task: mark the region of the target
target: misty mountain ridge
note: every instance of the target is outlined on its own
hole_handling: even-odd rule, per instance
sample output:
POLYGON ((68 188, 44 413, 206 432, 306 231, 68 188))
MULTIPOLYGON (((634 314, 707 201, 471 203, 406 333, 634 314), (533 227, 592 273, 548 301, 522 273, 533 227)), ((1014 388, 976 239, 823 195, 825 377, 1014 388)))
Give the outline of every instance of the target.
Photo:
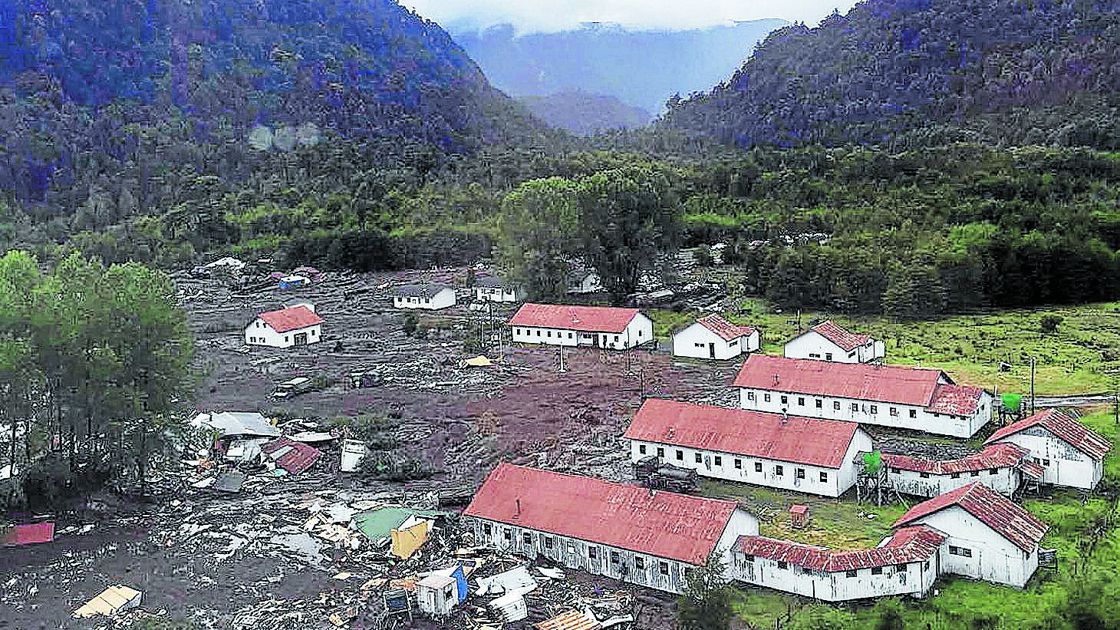
POLYGON ((518 99, 540 120, 551 126, 579 136, 590 136, 604 131, 635 129, 646 126, 653 120, 652 114, 641 108, 629 105, 612 96, 599 95, 580 91, 569 91, 546 96, 525 96, 518 99))

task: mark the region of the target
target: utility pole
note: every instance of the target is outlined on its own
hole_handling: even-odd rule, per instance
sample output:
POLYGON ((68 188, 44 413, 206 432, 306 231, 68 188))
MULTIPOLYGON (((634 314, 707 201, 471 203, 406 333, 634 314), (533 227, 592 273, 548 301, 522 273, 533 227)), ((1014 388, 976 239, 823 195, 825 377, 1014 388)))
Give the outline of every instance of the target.
POLYGON ((1036 410, 1035 391, 1035 384, 1036 360, 1034 356, 1031 356, 1030 365, 1030 397, 1031 415, 1034 415, 1036 410))
POLYGON ((567 370, 565 363, 564 352, 564 345, 561 343, 559 346, 559 353, 560 363, 559 372, 562 373, 566 372, 567 370))

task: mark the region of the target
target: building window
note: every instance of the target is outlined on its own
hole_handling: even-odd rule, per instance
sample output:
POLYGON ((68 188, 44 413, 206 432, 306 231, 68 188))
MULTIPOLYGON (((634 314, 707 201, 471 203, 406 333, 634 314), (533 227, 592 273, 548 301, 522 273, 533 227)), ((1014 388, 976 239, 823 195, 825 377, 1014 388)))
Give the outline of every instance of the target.
POLYGON ((765 393, 764 396, 764 402, 770 402, 771 400, 771 396, 769 393, 765 393))
POLYGON ((698 452, 694 454, 695 463, 702 463, 702 457, 701 453, 698 452))
POLYGON ((532 542, 532 537, 531 533, 524 533, 523 536, 523 544, 527 546, 531 546, 532 542))
POLYGON ((550 550, 553 548, 553 538, 551 537, 546 536, 544 539, 544 543, 545 549, 550 550))
POLYGON ((508 528, 503 528, 503 539, 507 541, 512 541, 513 535, 512 529, 508 528))
POLYGON ((845 574, 847 578, 852 578, 857 577, 859 571, 855 570, 847 570, 845 574))
POLYGON ((827 483, 828 481, 828 473, 826 472, 820 472, 819 477, 821 483, 827 483))
POLYGON ((657 457, 660 458, 664 458, 665 452, 664 448, 658 446, 657 451, 657 457))
POLYGON ((890 407, 889 410, 889 415, 893 417, 897 417, 899 416, 899 412, 897 408, 895 407, 890 407))
POLYGON ((783 476, 784 474, 784 469, 782 465, 776 465, 775 468, 775 474, 778 476, 783 476))
POLYGON ((803 397, 798 397, 798 405, 800 406, 804 406, 805 404, 805 398, 803 397))
POLYGON ((573 338, 573 334, 572 332, 568 332, 568 338, 571 339, 573 338))
POLYGON ((552 336, 552 331, 547 331, 546 336, 549 338, 553 337, 552 336))
POLYGON ((795 471, 795 475, 797 479, 805 479, 805 469, 801 468, 797 468, 795 471))
POLYGON ((751 392, 747 392, 747 400, 754 401, 755 399, 755 394, 752 390, 751 392))
POLYGON ((873 414, 877 414, 877 405, 872 404, 871 406, 870 404, 870 412, 873 414))
POLYGON ((639 445, 639 454, 644 455, 645 455, 647 451, 647 447, 643 444, 644 445, 639 445))
POLYGON ((612 551, 609 556, 611 565, 616 565, 620 563, 620 553, 612 551))
POLYGON ((763 464, 760 462, 756 462, 754 466, 755 472, 759 473, 763 472, 763 464))
POLYGON ((853 403, 852 402, 851 407, 852 412, 857 412, 859 411, 859 407, 858 403, 853 403))
POLYGON ((734 461, 734 465, 735 469, 737 469, 741 470, 742 468, 742 460, 740 459, 735 459, 734 461))
POLYGON ((815 406, 818 410, 823 408, 823 400, 819 399, 815 399, 815 406))
POLYGON ((659 563, 659 571, 660 575, 665 576, 669 576, 669 564, 663 561, 659 563))
POLYGON ((593 560, 598 558, 598 548, 593 546, 588 546, 588 558, 593 560))
POLYGON ((994 469, 989 469, 989 475, 996 475, 998 474, 998 470, 993 468, 994 469))
POLYGON ((856 353, 854 351, 848 353, 848 358, 854 358, 856 353))
POLYGON ((913 409, 912 409, 910 410, 909 411, 909 417, 913 419, 917 417, 917 411, 913 409))
POLYGON ((959 556, 964 557, 972 557, 972 553, 971 549, 953 546, 950 544, 949 549, 950 554, 959 556))
POLYGON ((788 566, 787 562, 781 561, 779 561, 777 565, 779 569, 786 569, 789 567, 788 566))
POLYGON ((951 478, 956 479, 960 477, 960 473, 952 473, 951 476, 951 478))
POLYGON ((979 471, 972 471, 971 474, 972 478, 973 477, 979 476, 979 471))
POLYGON ((718 466, 722 466, 722 457, 717 455, 715 456, 714 457, 714 465, 718 466))
POLYGON ((1047 459, 1043 459, 1042 461, 1042 465, 1045 466, 1050 466, 1051 462, 1051 460, 1047 459))
POLYGON ((491 536, 492 534, 492 526, 489 524, 484 524, 483 527, 483 531, 486 536, 491 536))
POLYGON ((645 564, 644 557, 640 556, 636 556, 634 560, 635 564, 635 568, 638 570, 645 570, 645 564))
POLYGON ((825 357, 827 361, 832 361, 833 359, 833 353, 826 353, 825 357))
POLYGON ((924 571, 928 571, 930 566, 929 560, 928 560, 923 563, 923 569, 924 571))
POLYGON ((834 401, 833 406, 834 410, 839 411, 841 408, 841 403, 838 401, 834 401))
POLYGON ((882 567, 872 567, 871 570, 871 574, 874 575, 880 575, 884 572, 882 567))
POLYGON ((756 557, 752 554, 744 554, 743 558, 745 562, 753 562, 755 558, 756 557))
POLYGON ((676 458, 679 462, 684 460, 684 454, 682 450, 677 450, 676 453, 676 458))

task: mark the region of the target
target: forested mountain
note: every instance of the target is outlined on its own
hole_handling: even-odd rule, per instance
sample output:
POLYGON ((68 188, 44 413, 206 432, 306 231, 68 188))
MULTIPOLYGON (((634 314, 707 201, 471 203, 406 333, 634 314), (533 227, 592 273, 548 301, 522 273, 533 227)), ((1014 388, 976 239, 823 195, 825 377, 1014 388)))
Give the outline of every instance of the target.
POLYGON ((708 90, 731 74, 766 34, 787 23, 774 19, 742 22, 724 26, 682 31, 632 31, 612 24, 588 24, 578 30, 518 35, 510 24, 482 30, 452 30, 453 36, 479 64, 496 87, 516 97, 549 95, 577 90, 616 97, 625 103, 656 113, 661 112, 670 96, 708 90))
POLYGON ((667 126, 745 146, 764 144, 783 146, 817 143, 943 144, 954 139, 999 144, 1055 144, 1120 148, 1120 0, 865 0, 844 16, 835 13, 814 30, 798 24, 774 32, 731 79, 708 94, 674 105, 664 120, 667 126))
POLYGON ((545 96, 526 96, 519 99, 537 118, 551 126, 582 136, 589 136, 603 131, 640 128, 650 123, 654 117, 647 110, 626 104, 614 97, 588 93, 581 91, 570 91, 545 96))
MULTIPOLYGON (((247 178, 278 154, 324 142, 359 143, 373 159, 384 151, 390 164, 394 155, 470 152, 480 146, 538 137, 543 128, 522 107, 491 87, 478 67, 442 28, 387 0, 9 0, 0 5, 0 190, 35 222, 78 212, 77 228, 102 228, 136 215, 169 211, 207 188, 220 188, 247 178)), ((19 220, 17 209, 8 211, 8 222, 19 220)))

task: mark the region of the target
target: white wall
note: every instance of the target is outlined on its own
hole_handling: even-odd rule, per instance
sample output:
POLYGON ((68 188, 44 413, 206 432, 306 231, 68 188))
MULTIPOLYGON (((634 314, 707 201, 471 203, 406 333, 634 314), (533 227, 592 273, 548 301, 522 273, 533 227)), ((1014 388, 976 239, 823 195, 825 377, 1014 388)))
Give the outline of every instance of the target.
POLYGON ((401 296, 393 296, 394 308, 420 310, 438 310, 451 307, 456 304, 456 294, 453 289, 447 288, 430 298, 423 297, 401 296))
POLYGON ((882 567, 880 573, 873 573, 872 568, 862 568, 855 571, 853 576, 844 571, 838 572, 811 571, 787 562, 783 569, 777 561, 756 557, 749 561, 745 555, 739 552, 733 552, 733 579, 746 583, 832 602, 853 600, 896 595, 925 596, 936 579, 936 559, 882 567))
POLYGON ((600 277, 595 272, 589 272, 578 281, 573 283, 569 283, 567 294, 581 294, 592 293, 602 290, 602 285, 600 277))
POLYGON ((1044 427, 1034 426, 998 441, 1014 443, 1030 451, 1028 456, 1039 463, 1046 470, 1042 483, 1083 489, 1094 489, 1103 476, 1103 462, 1092 458, 1055 436, 1044 427))
POLYGON ((512 289, 499 287, 476 287, 473 288, 474 299, 478 301, 503 302, 516 302, 517 298, 516 291, 512 289))
POLYGON ((301 334, 307 334, 307 344, 319 343, 322 339, 321 324, 282 333, 278 333, 262 319, 258 318, 248 325, 244 332, 244 339, 246 344, 251 345, 266 346, 280 348, 287 348, 295 345, 295 336, 301 334))
POLYGON ((916 471, 900 470, 888 467, 887 476, 888 484, 903 494, 926 497, 934 497, 976 481, 1010 498, 1018 489, 1021 484, 1021 472, 1016 468, 1005 466, 1002 467, 971 472, 963 472, 956 475, 950 474, 939 475, 931 473, 924 474, 916 471))
POLYGON ((626 349, 639 346, 653 341, 653 329, 652 322, 645 314, 638 313, 621 333, 604 333, 584 332, 561 329, 532 327, 512 325, 512 342, 574 347, 575 346, 590 346, 611 349, 626 349))
POLYGON ((728 360, 739 356, 745 352, 749 352, 759 349, 759 334, 757 330, 749 336, 738 338, 729 342, 699 323, 695 323, 674 335, 673 340, 673 356, 706 359, 728 360), (711 354, 714 347, 714 358, 711 354))
POLYGON ((745 388, 740 388, 740 406, 744 409, 828 419, 841 420, 871 425, 910 429, 936 434, 965 438, 971 437, 990 420, 992 406, 990 393, 984 392, 977 413, 970 416, 955 416, 944 414, 936 414, 917 406, 855 400, 851 399, 745 388), (891 414, 893 408, 898 415, 891 414))
POLYGON ((851 351, 846 351, 817 332, 812 330, 786 343, 784 347, 784 357, 789 358, 818 360, 842 363, 866 363, 885 357, 885 343, 871 339, 864 345, 856 348, 851 351))
POLYGON ((951 506, 914 522, 928 525, 944 533, 947 537, 941 548, 941 573, 951 573, 1002 584, 1023 587, 1037 568, 1038 564, 1037 548, 1028 554, 965 511, 958 506, 951 506), (971 558, 957 553, 951 553, 950 546, 969 550, 971 558))
POLYGON ((689 448, 631 439, 630 455, 632 463, 651 455, 659 456, 662 461, 676 466, 695 470, 699 476, 833 497, 839 496, 853 486, 858 472, 858 467, 853 461, 857 452, 873 450, 871 438, 861 430, 856 432, 841 468, 830 468, 727 453, 689 448), (804 471, 804 478, 798 478, 798 470, 804 471), (821 481, 821 473, 826 474, 826 481, 821 481), (781 467, 782 474, 778 475, 777 468, 781 467))

